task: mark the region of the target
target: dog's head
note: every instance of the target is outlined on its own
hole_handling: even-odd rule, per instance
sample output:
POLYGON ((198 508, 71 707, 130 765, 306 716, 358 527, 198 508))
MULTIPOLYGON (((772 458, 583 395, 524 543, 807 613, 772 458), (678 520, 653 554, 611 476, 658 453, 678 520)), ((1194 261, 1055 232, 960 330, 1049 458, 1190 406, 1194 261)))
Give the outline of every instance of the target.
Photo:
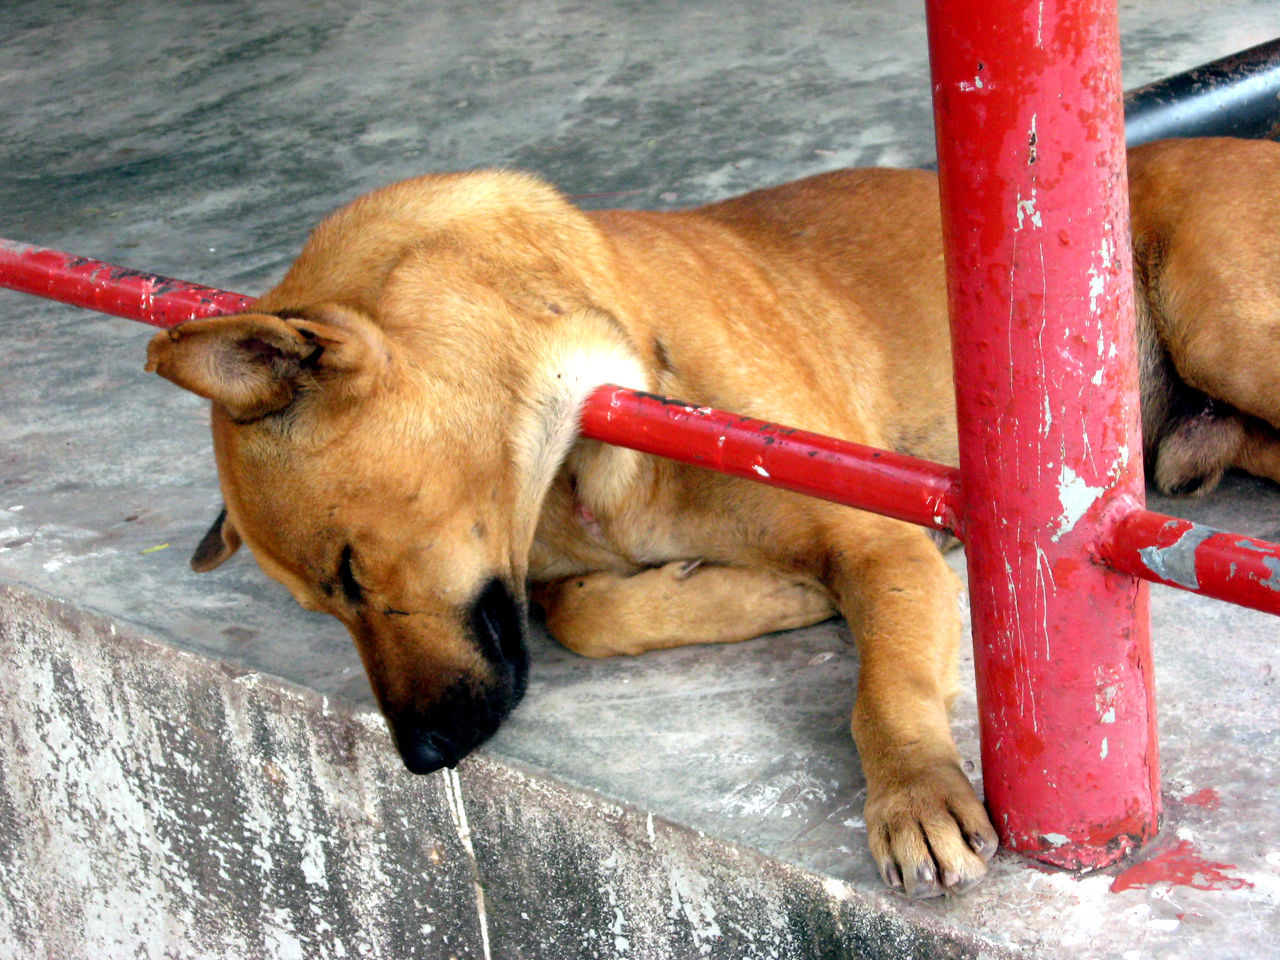
POLYGON ((334 614, 350 630, 406 767, 422 774, 454 763, 493 733, 524 692, 529 662, 524 640, 528 557, 544 495, 576 439, 576 413, 594 385, 621 380, 643 388, 645 379, 611 318, 569 289, 555 303, 546 297, 546 263, 523 287, 511 257, 474 251, 454 229, 445 240, 404 223, 405 199, 388 208, 402 218, 389 228, 370 202, 321 226, 283 283, 256 303, 253 313, 192 321, 154 337, 147 368, 212 401, 213 442, 226 509, 191 559, 196 570, 213 570, 245 542, 266 572, 284 584, 302 606, 334 614))

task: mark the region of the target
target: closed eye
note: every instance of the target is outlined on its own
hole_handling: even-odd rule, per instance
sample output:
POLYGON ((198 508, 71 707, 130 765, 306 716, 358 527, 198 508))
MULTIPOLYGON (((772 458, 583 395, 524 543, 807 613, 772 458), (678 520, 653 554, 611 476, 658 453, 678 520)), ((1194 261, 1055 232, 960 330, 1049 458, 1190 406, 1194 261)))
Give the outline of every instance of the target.
POLYGON ((338 576, 344 597, 353 606, 358 606, 362 604, 364 599, 364 591, 354 574, 352 565, 353 555, 353 548, 349 545, 345 545, 340 555, 338 569, 338 576))

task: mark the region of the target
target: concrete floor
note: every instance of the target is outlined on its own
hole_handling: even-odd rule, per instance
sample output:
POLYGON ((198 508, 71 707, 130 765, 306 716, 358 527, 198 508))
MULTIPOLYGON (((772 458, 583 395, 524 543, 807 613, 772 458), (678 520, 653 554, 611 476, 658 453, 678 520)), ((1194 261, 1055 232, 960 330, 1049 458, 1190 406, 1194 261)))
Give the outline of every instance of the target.
MULTIPOLYGON (((505 165, 536 170, 593 206, 676 207, 842 165, 927 165, 933 154, 923 19, 917 2, 812 3, 759 10, 737 3, 311 3, 6 3, 0 55, 0 235, 249 293, 264 289, 287 265, 311 224, 342 201, 387 181, 429 170, 505 165)), ((685 876, 698 876, 696 857, 757 857, 884 922, 883 932, 928 931, 914 955, 1267 958, 1280 940, 1280 704, 1274 670, 1280 621, 1168 590, 1152 595, 1166 812, 1154 882, 1120 869, 1081 879, 999 855, 987 884, 963 899, 912 905, 882 890, 865 847, 856 759, 846 728, 857 664, 841 624, 716 650, 688 649, 617 662, 586 662, 537 637, 529 697, 498 737, 453 780, 480 802, 519 807, 521 779, 630 812, 686 837, 685 876)), ((402 778, 377 722, 358 659, 337 622, 301 611, 245 557, 198 578, 185 561, 218 506, 203 404, 141 371, 148 328, 0 292, 0 579, 10 639, 0 677, 8 735, 0 742, 0 956, 239 956, 332 955, 396 956, 390 942, 305 924, 259 888, 260 925, 234 939, 141 929, 99 872, 72 871, 81 887, 31 866, 37 853, 78 864, 95 855, 94 837, 67 827, 89 814, 40 809, 21 777, 50 752, 68 795, 92 795, 51 730, 55 705, 22 650, 30 604, 58 598, 57 619, 95 646, 118 632, 198 655, 228 676, 280 678, 300 696, 299 716, 354 715, 379 777, 402 778)), ((1280 35, 1280 16, 1271 0, 1122 2, 1126 87, 1135 86, 1280 35)), ((684 925, 665 956, 765 956, 765 938, 712 889, 695 889, 671 872, 664 907, 684 925)), ((1237 477, 1206 503, 1153 501, 1154 508, 1267 539, 1280 539, 1280 492, 1237 477)), ((970 659, 954 725, 972 775, 979 776, 970 659)), ((580 956, 646 956, 639 936, 599 938, 579 930, 580 956)), ((534 956, 532 920, 482 948, 496 957, 534 956)), ((182 897, 153 878, 147 895, 119 886, 153 911, 177 910, 182 897)), ((485 955, 420 930, 415 956, 485 955)), ((837 956, 803 938, 778 956, 837 956)), ((487 884, 484 838, 477 829, 478 875, 487 884)), ((134 735, 118 709, 110 738, 134 735)), ((470 897, 467 874, 450 897, 470 897)), ((405 793, 404 803, 444 801, 405 793)))

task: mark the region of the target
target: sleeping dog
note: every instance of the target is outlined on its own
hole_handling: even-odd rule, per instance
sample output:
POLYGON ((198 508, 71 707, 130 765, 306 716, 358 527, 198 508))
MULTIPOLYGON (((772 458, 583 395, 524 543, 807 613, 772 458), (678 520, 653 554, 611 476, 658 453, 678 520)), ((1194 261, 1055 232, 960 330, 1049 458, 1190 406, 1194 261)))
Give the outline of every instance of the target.
MULTIPOLYGON (((730 642, 844 615, 855 630, 860 660, 853 733, 867 782, 865 816, 872 853, 886 882, 915 897, 961 892, 981 879, 998 840, 964 773, 947 723, 958 649, 957 582, 926 532, 896 521, 579 438, 577 413, 594 387, 611 382, 953 464, 957 453, 936 178, 923 171, 867 169, 832 172, 686 212, 581 212, 543 181, 505 171, 425 176, 380 189, 339 210, 318 226, 284 279, 242 315, 190 321, 152 340, 147 368, 212 401, 212 433, 226 509, 192 558, 198 571, 218 566, 243 542, 304 607, 330 612, 350 629, 404 764, 420 774, 453 764, 491 735, 525 689, 527 584, 545 609, 549 630, 567 647, 592 658, 697 643, 730 642)), ((1280 401, 1267 363, 1280 322, 1280 144, 1205 140, 1150 144, 1130 154, 1147 464, 1158 487, 1184 493, 1209 490, 1229 466, 1280 479, 1280 401)))

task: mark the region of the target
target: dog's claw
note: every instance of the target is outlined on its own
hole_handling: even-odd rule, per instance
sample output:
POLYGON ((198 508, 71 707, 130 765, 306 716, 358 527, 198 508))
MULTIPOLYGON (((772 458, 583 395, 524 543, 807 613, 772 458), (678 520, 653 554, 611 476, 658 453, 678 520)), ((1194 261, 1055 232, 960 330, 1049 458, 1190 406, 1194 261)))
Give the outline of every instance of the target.
POLYGON ((942 763, 923 768, 916 776, 883 791, 871 789, 865 812, 869 843, 887 885, 902 890, 911 900, 961 894, 975 886, 986 875, 986 864, 998 845, 988 817, 957 764, 942 763))
POLYGON ((901 872, 896 863, 892 861, 887 861, 882 863, 880 868, 882 877, 886 885, 894 889, 902 889, 904 885, 901 872))
POLYGON ((929 899, 942 895, 943 891, 938 882, 938 877, 935 865, 930 860, 919 864, 915 872, 915 882, 907 891, 909 897, 913 899, 929 899))
POLYGON ((989 861, 998 847, 998 841, 994 834, 986 835, 975 831, 967 837, 969 847, 985 861, 989 861))
POLYGON ((981 880, 981 876, 967 878, 954 871, 945 871, 943 878, 943 885, 947 893, 951 895, 962 895, 977 886, 981 880))

